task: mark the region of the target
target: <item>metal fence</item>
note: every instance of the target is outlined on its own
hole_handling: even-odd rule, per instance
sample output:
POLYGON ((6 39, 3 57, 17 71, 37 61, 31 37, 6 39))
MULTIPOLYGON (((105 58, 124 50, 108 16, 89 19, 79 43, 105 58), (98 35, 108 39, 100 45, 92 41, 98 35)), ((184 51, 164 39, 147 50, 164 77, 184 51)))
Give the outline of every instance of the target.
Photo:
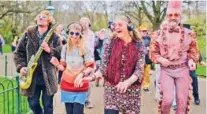
POLYGON ((25 97, 20 94, 19 85, 19 78, 20 77, 16 76, 16 70, 13 59, 13 55, 11 54, 3 54, 5 55, 0 55, 0 114, 26 114, 31 113, 27 101, 27 97, 25 97))
POLYGON ((19 77, 17 76, 14 78, 4 77, 0 77, 0 114, 26 114, 30 113, 30 110, 27 102, 27 98, 21 95, 20 96, 19 83, 19 77))

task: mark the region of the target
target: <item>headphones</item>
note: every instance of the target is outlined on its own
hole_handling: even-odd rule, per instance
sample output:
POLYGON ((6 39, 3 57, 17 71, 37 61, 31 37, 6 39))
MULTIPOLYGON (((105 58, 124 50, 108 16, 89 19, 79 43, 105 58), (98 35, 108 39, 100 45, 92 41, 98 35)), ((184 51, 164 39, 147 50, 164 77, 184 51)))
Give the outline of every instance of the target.
POLYGON ((133 26, 130 18, 126 15, 124 15, 127 19, 128 20, 128 24, 127 27, 128 31, 133 31, 135 27, 133 26))
POLYGON ((83 27, 80 23, 76 22, 71 22, 73 23, 68 24, 66 30, 66 34, 69 35, 70 30, 70 26, 73 24, 77 24, 81 26, 81 33, 83 33, 83 27))

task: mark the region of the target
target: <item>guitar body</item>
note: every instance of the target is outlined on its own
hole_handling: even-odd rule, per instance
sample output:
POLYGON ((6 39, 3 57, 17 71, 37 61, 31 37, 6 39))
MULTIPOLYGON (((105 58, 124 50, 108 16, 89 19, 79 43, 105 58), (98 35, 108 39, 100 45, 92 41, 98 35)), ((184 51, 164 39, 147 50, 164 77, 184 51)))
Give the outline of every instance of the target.
POLYGON ((27 70, 26 75, 20 77, 20 88, 23 89, 28 89, 30 86, 31 85, 34 72, 38 64, 37 62, 34 62, 34 55, 31 56, 33 57, 31 57, 27 67, 27 70))

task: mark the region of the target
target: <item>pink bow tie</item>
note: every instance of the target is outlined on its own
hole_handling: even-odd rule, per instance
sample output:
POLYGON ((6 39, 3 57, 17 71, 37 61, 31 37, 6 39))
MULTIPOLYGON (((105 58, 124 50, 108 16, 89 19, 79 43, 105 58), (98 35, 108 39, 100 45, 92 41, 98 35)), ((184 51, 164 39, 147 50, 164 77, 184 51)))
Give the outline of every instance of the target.
POLYGON ((172 32, 179 33, 179 28, 175 28, 177 29, 169 29, 169 31, 168 29, 169 33, 174 33, 172 32))

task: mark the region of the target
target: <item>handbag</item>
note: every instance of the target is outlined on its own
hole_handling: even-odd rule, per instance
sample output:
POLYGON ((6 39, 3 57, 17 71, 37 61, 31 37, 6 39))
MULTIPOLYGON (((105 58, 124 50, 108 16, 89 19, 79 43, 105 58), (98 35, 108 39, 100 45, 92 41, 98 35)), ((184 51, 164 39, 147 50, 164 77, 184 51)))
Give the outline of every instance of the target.
POLYGON ((74 83, 75 79, 76 79, 77 75, 75 75, 72 73, 66 68, 65 69, 62 74, 62 80, 63 80, 69 83, 74 83))

